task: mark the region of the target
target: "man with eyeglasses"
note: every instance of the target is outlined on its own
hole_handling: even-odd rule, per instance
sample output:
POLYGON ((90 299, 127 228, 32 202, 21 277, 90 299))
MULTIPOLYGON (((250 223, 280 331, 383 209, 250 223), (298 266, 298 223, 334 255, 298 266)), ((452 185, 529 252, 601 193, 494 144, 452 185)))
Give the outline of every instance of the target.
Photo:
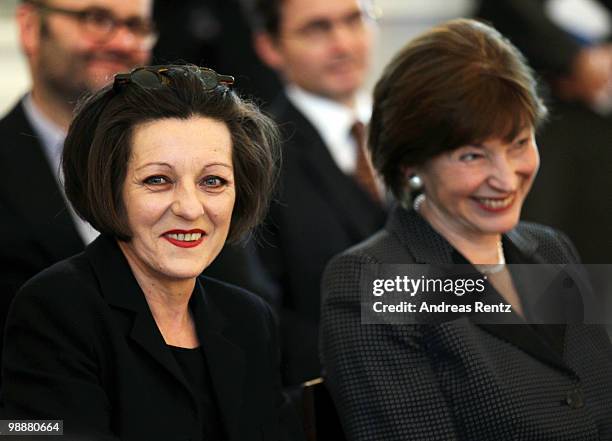
POLYGON ((156 33, 151 18, 153 0, 24 0, 17 6, 16 15, 21 46, 28 61, 33 87, 0 122, 0 212, 0 329, 4 329, 4 321, 9 304, 18 288, 29 278, 54 263, 80 251, 98 234, 75 215, 69 207, 60 188, 59 163, 64 138, 77 100, 85 92, 93 91, 103 86, 118 72, 123 72, 149 61, 152 47, 156 40, 156 33))
POLYGON ((374 30, 371 1, 349 0, 256 0, 253 13, 255 48, 262 60, 280 74, 285 84, 283 92, 271 106, 272 114, 284 130, 283 166, 279 188, 278 203, 273 204, 259 249, 263 261, 281 288, 280 320, 285 386, 295 385, 320 375, 318 356, 318 331, 321 277, 326 264, 336 254, 371 235, 383 225, 385 215, 382 197, 367 163, 363 149, 365 142, 364 126, 368 123, 371 109, 369 100, 361 92, 369 66, 374 30))

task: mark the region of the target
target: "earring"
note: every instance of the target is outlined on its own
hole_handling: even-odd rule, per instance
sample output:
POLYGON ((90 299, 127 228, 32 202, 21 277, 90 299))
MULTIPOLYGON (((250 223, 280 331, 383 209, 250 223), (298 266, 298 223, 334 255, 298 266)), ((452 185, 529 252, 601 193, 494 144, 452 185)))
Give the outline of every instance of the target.
POLYGON ((414 174, 409 178, 408 183, 409 187, 412 192, 418 191, 422 189, 423 185, 422 179, 416 174, 414 174))

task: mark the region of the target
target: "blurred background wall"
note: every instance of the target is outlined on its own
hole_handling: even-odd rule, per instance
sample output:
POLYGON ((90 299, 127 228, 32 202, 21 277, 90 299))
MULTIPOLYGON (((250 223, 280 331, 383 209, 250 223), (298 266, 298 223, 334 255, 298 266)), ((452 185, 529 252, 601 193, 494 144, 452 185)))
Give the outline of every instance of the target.
POLYGON ((29 86, 29 76, 25 60, 21 55, 17 40, 17 32, 15 22, 13 17, 15 6, 18 0, 0 0, 0 115, 4 114, 24 92, 29 86))
MULTIPOLYGON (((382 13, 379 23, 379 37, 374 55, 373 69, 368 82, 368 87, 372 87, 376 79, 389 59, 410 37, 435 23, 454 17, 469 15, 474 8, 474 0, 377 0, 376 4, 382 13)), ((18 46, 16 25, 14 19, 14 10, 18 0, 0 0, 0 115, 4 114, 29 87, 29 77, 26 64, 18 46)))

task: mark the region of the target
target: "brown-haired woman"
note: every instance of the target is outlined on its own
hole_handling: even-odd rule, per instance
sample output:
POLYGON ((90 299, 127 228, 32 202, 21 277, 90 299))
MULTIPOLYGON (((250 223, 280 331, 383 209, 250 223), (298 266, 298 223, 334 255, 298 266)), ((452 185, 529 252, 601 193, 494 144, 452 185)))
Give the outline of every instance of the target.
POLYGON ((437 26, 411 41, 389 64, 376 86, 369 145, 374 166, 402 204, 391 213, 386 229, 334 259, 326 269, 322 316, 321 351, 329 385, 349 440, 557 440, 612 440, 612 351, 608 337, 600 327, 584 325, 528 325, 532 312, 506 263, 578 263, 578 258, 570 242, 560 233, 543 226, 519 222, 521 208, 538 169, 539 160, 534 132, 546 113, 531 72, 518 50, 491 27, 474 20, 460 19, 437 26), (476 274, 485 273, 503 303, 510 305, 512 311, 504 320, 514 326, 486 324, 464 315, 440 324, 362 324, 360 286, 367 271, 379 264, 475 265, 476 274))
POLYGON ((228 87, 234 79, 205 68, 172 65, 144 67, 115 77, 115 82, 81 103, 64 144, 63 165, 66 193, 78 214, 102 234, 84 252, 52 267, 30 280, 19 292, 10 311, 5 337, 2 396, 9 418, 62 419, 64 432, 80 439, 162 440, 179 439, 241 440, 279 439, 280 390, 276 340, 270 308, 259 298, 237 288, 200 275, 220 251, 227 239, 236 240, 263 217, 274 179, 278 151, 274 124, 252 105, 243 101, 228 87))

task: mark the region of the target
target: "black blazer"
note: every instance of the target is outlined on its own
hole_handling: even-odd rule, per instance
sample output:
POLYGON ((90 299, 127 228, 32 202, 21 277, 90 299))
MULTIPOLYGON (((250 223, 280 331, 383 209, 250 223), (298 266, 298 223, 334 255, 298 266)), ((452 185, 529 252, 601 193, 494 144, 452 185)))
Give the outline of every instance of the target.
MULTIPOLYGON (((98 237, 84 252, 49 268, 28 282, 17 295, 9 314, 5 336, 3 400, 7 417, 22 417, 41 419, 64 419, 64 432, 87 439, 158 440, 194 440, 201 425, 193 392, 155 323, 142 292, 116 242, 109 237, 98 237)), ((286 417, 287 426, 298 421, 283 408, 274 325, 269 307, 258 297, 238 288, 200 276, 190 302, 198 335, 207 360, 226 438, 233 441, 281 439, 280 414, 286 417)))
POLYGON ((12 298, 22 284, 36 274, 56 262, 82 251, 84 244, 67 209, 60 190, 40 142, 26 117, 20 102, 0 122, 0 174, 3 178, 0 182, 0 333, 4 328, 5 318, 12 298))
POLYGON ((284 378, 286 384, 294 384, 320 376, 320 368, 318 357, 318 329, 320 305, 320 283, 324 267, 333 256, 371 235, 384 224, 385 214, 383 208, 358 186, 352 177, 348 176, 337 167, 326 145, 313 125, 283 95, 272 106, 272 115, 283 131, 283 160, 277 200, 273 202, 260 245, 260 250, 264 263, 279 286, 282 297, 280 301, 281 335, 285 369, 284 378))
MULTIPOLYGON (((327 381, 349 440, 448 440, 509 441, 524 440, 587 441, 612 440, 612 349, 608 337, 601 327, 589 325, 552 326, 549 330, 560 330, 561 354, 548 344, 544 334, 527 325, 512 313, 509 325, 477 324, 466 317, 439 325, 361 325, 359 284, 364 265, 376 263, 395 263, 450 264, 456 252, 418 213, 397 208, 391 215, 385 230, 334 259, 327 268, 324 278, 324 300, 322 310, 321 351, 327 381)), ((569 241, 552 229, 534 224, 522 223, 503 237, 505 249, 513 249, 521 257, 517 263, 550 263, 577 262, 569 241)))

